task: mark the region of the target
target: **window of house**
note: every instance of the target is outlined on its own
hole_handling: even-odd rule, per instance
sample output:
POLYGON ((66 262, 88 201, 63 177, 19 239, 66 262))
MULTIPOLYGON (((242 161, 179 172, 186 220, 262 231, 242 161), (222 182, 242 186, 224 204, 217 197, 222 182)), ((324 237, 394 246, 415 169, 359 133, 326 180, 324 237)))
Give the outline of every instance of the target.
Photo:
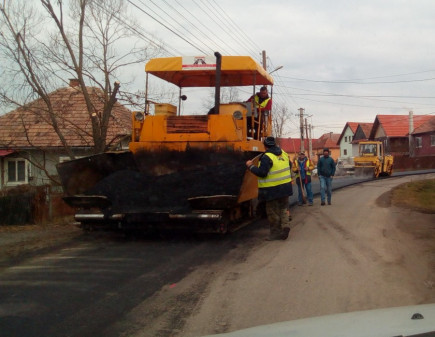
POLYGON ((349 141, 347 140, 347 136, 345 136, 345 142, 349 141))
POLYGON ((415 144, 416 148, 421 148, 422 146, 422 137, 415 137, 415 144))
POLYGON ((7 182, 12 184, 17 183, 26 183, 27 181, 27 176, 26 167, 27 169, 26 161, 23 159, 7 159, 6 163, 7 169, 7 182))
POLYGON ((435 146, 435 135, 431 135, 431 146, 435 146))
POLYGON ((344 149, 343 152, 344 155, 347 155, 347 149, 344 149))

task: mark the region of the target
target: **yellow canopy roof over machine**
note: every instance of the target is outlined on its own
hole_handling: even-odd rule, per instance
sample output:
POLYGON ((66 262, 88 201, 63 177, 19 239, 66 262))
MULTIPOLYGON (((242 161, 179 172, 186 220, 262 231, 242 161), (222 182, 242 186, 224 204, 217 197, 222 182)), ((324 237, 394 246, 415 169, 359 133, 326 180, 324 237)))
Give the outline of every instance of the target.
MULTIPOLYGON (((216 83, 216 58, 213 56, 191 56, 189 57, 178 57, 156 58, 149 61, 144 68, 146 72, 181 87, 214 87, 216 83)), ((239 86, 262 85, 273 85, 273 78, 266 72, 262 66, 249 56, 222 56, 221 67, 221 86, 239 86)))

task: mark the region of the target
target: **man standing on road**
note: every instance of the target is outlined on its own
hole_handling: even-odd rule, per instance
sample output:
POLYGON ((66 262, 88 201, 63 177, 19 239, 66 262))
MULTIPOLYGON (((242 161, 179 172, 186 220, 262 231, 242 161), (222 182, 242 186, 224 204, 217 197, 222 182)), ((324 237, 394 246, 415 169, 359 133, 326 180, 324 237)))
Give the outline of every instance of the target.
POLYGON ((309 206, 313 206, 313 195, 311 185, 311 172, 314 168, 310 160, 306 157, 304 152, 300 152, 298 158, 296 159, 292 168, 296 174, 295 179, 296 177, 296 184, 298 188, 298 205, 301 206, 306 202, 303 197, 303 193, 304 193, 303 189, 305 188, 307 196, 309 206))
POLYGON ((328 205, 331 205, 332 187, 332 177, 334 176, 336 167, 334 160, 329 156, 329 148, 324 148, 323 151, 323 156, 319 160, 317 164, 318 175, 319 177, 320 183, 321 205, 324 206, 325 204, 325 190, 326 192, 328 205))
POLYGON ((292 195, 291 174, 289 158, 286 152, 282 150, 276 145, 274 137, 265 137, 264 144, 266 148, 265 153, 261 155, 259 162, 258 167, 254 165, 252 160, 248 160, 246 163, 247 168, 258 177, 258 200, 266 202, 266 211, 270 229, 270 234, 267 240, 287 240, 290 231, 289 216, 287 213, 288 203, 288 197, 292 195))

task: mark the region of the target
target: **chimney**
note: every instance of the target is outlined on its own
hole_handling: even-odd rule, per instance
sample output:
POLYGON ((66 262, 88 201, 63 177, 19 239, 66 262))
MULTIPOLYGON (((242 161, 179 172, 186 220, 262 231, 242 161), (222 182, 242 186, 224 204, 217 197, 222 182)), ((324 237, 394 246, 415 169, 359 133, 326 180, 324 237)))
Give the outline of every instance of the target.
POLYGON ((69 79, 69 86, 72 87, 79 87, 80 85, 80 83, 78 79, 72 78, 74 79, 69 79))
POLYGON ((412 133, 414 130, 413 111, 409 111, 409 132, 408 136, 409 140, 409 157, 413 157, 414 151, 414 145, 412 133))

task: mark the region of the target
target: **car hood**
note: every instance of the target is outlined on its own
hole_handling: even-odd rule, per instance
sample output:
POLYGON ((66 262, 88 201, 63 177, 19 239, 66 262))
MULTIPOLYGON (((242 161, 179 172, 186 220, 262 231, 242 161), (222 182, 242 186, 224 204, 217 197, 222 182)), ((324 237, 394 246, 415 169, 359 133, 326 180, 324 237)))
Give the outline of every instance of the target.
POLYGON ((241 337, 282 337, 286 336, 297 337, 385 337, 403 336, 421 337, 435 337, 435 304, 421 305, 364 311, 353 312, 309 318, 260 326, 212 336, 241 337))

